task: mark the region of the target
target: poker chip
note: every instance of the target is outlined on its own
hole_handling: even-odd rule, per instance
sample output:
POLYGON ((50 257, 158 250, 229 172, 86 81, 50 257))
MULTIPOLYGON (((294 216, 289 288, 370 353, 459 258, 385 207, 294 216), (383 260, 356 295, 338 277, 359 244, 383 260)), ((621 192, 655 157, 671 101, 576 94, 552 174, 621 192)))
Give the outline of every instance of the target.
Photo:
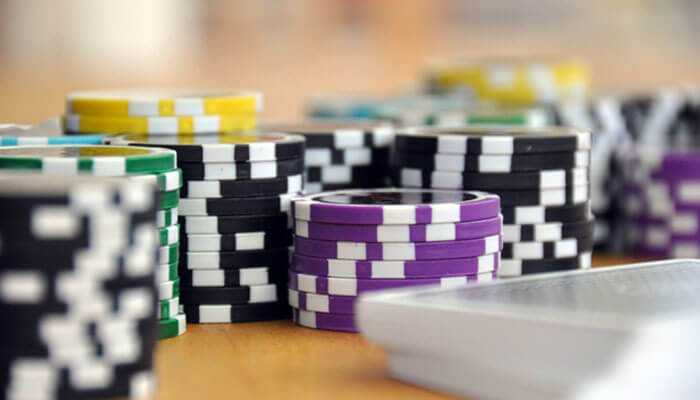
POLYGON ((156 213, 156 227, 161 228, 171 226, 177 224, 178 220, 178 210, 175 206, 174 208, 164 209, 158 210, 156 213))
POLYGON ((573 222, 589 220, 591 217, 590 202, 586 202, 581 204, 560 206, 533 206, 503 207, 501 210, 504 224, 541 224, 555 222, 573 223, 573 222))
POLYGON ((588 168, 579 168, 568 170, 546 170, 535 172, 505 173, 479 173, 434 171, 406 168, 399 168, 396 173, 399 186, 408 187, 460 190, 464 189, 477 188, 481 190, 498 189, 505 190, 526 190, 560 188, 571 186, 580 186, 588 184, 588 168))
POLYGON ((288 304, 295 309, 314 312, 338 314, 346 314, 355 315, 355 306, 356 296, 343 296, 327 295, 303 292, 292 289, 288 289, 288 304))
POLYGON ((262 285, 274 283, 286 283, 286 277, 282 274, 283 270, 272 269, 264 267, 258 268, 248 268, 221 270, 193 270, 185 271, 182 275, 182 280, 185 285, 189 287, 225 287, 248 286, 262 285))
POLYGON ((179 224, 175 225, 162 228, 158 229, 158 234, 160 246, 167 246, 172 245, 178 243, 179 239, 179 224))
POLYGON ((384 123, 362 122, 327 122, 316 121, 303 124, 271 126, 267 129, 305 136, 306 141, 305 160, 306 193, 315 193, 328 190, 332 187, 337 189, 382 187, 388 184, 389 171, 388 167, 390 147, 393 143, 394 131, 392 126, 384 123))
POLYGON ((174 298, 160 301, 157 310, 157 317, 160 321, 160 319, 169 319, 176 318, 179 313, 179 297, 174 298))
POLYGON ((358 332, 355 322, 355 316, 351 314, 342 314, 320 313, 292 308, 292 317, 294 322, 299 325, 307 328, 327 330, 355 333, 358 332))
POLYGON ((544 170, 568 170, 588 167, 590 162, 590 154, 586 151, 578 151, 574 152, 496 155, 489 154, 479 155, 445 154, 437 153, 433 155, 422 153, 397 153, 396 163, 410 169, 425 169, 438 171, 459 172, 496 173, 539 171, 544 170))
POLYGON ((79 134, 86 133, 161 135, 185 135, 227 133, 246 131, 254 129, 257 123, 257 115, 252 114, 230 115, 180 116, 169 116, 107 117, 71 114, 64 115, 62 119, 64 129, 67 134, 79 134))
POLYGON ((163 319, 158 320, 158 338, 162 340, 163 339, 173 338, 182 335, 186 332, 187 322, 185 314, 179 312, 175 317, 171 318, 163 319))
POLYGON ((544 126, 537 127, 480 125, 472 126, 406 128, 397 132, 395 153, 392 160, 392 176, 397 186, 408 188, 427 188, 447 190, 479 190, 499 197, 503 222, 507 228, 510 241, 505 241, 501 255, 504 261, 536 258, 540 257, 569 259, 574 265, 573 257, 590 250, 593 235, 557 237, 563 231, 552 228, 539 228, 536 235, 533 229, 520 229, 511 226, 562 224, 588 227, 577 229, 586 233, 592 229, 590 184, 597 181, 597 177, 591 178, 591 150, 594 141, 589 130, 573 128, 544 126), (540 242, 528 238, 548 235, 554 238, 540 242), (569 242, 590 238, 579 246, 569 242))
POLYGON ((133 91, 88 91, 68 93, 66 100, 66 112, 75 114, 114 117, 169 116, 225 115, 236 114, 249 114, 261 111, 263 104, 261 93, 244 91, 230 92, 200 90, 188 91, 181 90, 151 91, 131 90, 133 91))
POLYGON ((476 155, 491 154, 498 155, 573 152, 591 149, 591 137, 590 132, 569 128, 539 127, 535 128, 521 127, 482 126, 480 127, 446 128, 407 128, 397 132, 395 145, 398 152, 437 154, 471 154, 476 155))
POLYGON ((184 305, 183 309, 192 323, 230 323, 255 322, 284 319, 290 318, 290 311, 288 305, 282 302, 270 302, 268 303, 238 304, 214 305, 184 305))
POLYGON ((277 301, 279 289, 277 285, 273 284, 260 285, 218 288, 194 288, 188 287, 181 290, 180 298, 183 305, 198 304, 239 304, 268 303, 277 301))
POLYGON ((270 231, 279 232, 289 229, 289 219, 287 215, 283 214, 275 215, 258 215, 236 216, 204 216, 200 217, 194 216, 180 218, 181 223, 183 224, 184 230, 187 234, 232 234, 246 232, 270 231))
POLYGON ((176 260, 168 264, 159 264, 156 268, 156 283, 165 283, 170 281, 174 281, 178 279, 178 264, 177 260, 176 260))
POLYGON ((487 237, 469 240, 437 242, 401 243, 397 242, 387 243, 373 243, 319 240, 295 237, 294 242, 295 252, 304 255, 335 259, 366 260, 421 260, 474 257, 500 252, 502 245, 501 237, 497 235, 487 237))
POLYGON ((292 237, 290 232, 286 230, 276 231, 245 232, 230 234, 186 234, 180 237, 181 248, 190 251, 196 252, 200 251, 205 252, 229 252, 249 250, 260 250, 290 246, 292 243, 292 237))
POLYGON ((398 279, 429 278, 466 275, 474 275, 497 270, 500 263, 500 253, 495 253, 477 257, 453 259, 423 260, 413 261, 362 261, 322 258, 307 256, 300 254, 294 254, 292 267, 294 271, 301 273, 322 276, 346 278, 377 279, 398 279))
POLYGON ((570 258, 548 259, 529 260, 509 259, 502 259, 498 274, 499 277, 511 277, 539 273, 579 269, 586 269, 591 267, 591 252, 586 252, 570 258))
POLYGON ((504 243, 502 251, 502 257, 506 259, 533 260, 542 259, 554 259, 576 257, 578 254, 592 251, 593 243, 592 237, 588 237, 581 237, 567 238, 555 241, 541 242, 522 242, 504 243))
POLYGON ((294 201, 294 218, 307 221, 346 224, 416 224, 472 221, 497 216, 499 212, 499 202, 496 196, 478 192, 462 192, 403 189, 378 189, 374 190, 348 190, 308 196, 294 201))
POLYGON ((289 262, 289 250, 285 247, 274 249, 237 251, 235 252, 187 252, 181 255, 181 269, 184 268, 193 270, 206 269, 235 269, 255 267, 271 267, 280 266, 286 268, 289 262))
POLYGON ((26 136, 2 135, 0 133, 0 146, 37 146, 60 145, 102 145, 105 138, 103 135, 60 136, 45 136, 31 135, 27 134, 26 136))
POLYGON ((180 205, 180 194, 179 190, 175 190, 167 192, 161 192, 159 207, 160 210, 172 209, 180 205))
POLYGON ((156 186, 139 181, 85 176, 65 176, 60 178, 38 174, 0 172, 0 295, 0 313, 5 328, 0 353, 2 398, 80 399, 85 398, 124 398, 153 395, 154 357, 157 312, 168 311, 158 306, 155 271, 157 244, 155 222, 158 195, 156 186), (99 374, 78 372, 94 369, 99 364, 99 374))
POLYGON ((299 237, 323 240, 342 240, 360 242, 424 242, 447 241, 474 239, 489 236, 498 235, 501 231, 502 222, 500 217, 494 217, 475 221, 455 223, 404 225, 362 225, 318 223, 300 220, 295 220, 295 234, 299 237))
POLYGON ((294 159, 273 161, 223 163, 187 163, 183 162, 178 165, 183 171, 183 176, 187 181, 196 180, 212 180, 216 181, 227 180, 242 180, 255 179, 278 178, 302 174, 304 164, 301 158, 294 159))
POLYGON ((357 296, 361 293, 371 291, 394 288, 427 285, 439 285, 442 287, 448 287, 464 285, 473 281, 485 281, 492 280, 494 274, 490 272, 481 275, 461 276, 455 276, 435 278, 393 279, 372 279, 350 278, 322 277, 289 271, 289 288, 298 291, 308 293, 324 294, 344 296, 357 296))
POLYGON ((180 292, 179 279, 163 282, 157 284, 158 296, 158 300, 164 300, 179 296, 180 292))
POLYGON ((589 219, 588 221, 569 223, 550 223, 538 224, 506 225, 503 226, 503 237, 504 243, 525 242, 545 242, 558 241, 566 238, 577 237, 593 237, 594 221, 589 219))
POLYGON ((238 162, 269 161, 299 158, 304 157, 305 140, 303 136, 274 133, 228 133, 224 134, 188 136, 152 136, 126 135, 108 139, 109 144, 122 145, 129 145, 143 147, 157 147, 170 149, 176 151, 179 161, 186 162, 227 163, 238 162))
POLYGON ((280 194, 301 192, 303 188, 303 180, 301 174, 277 178, 248 180, 218 180, 203 181, 191 180, 186 183, 181 191, 182 197, 187 198, 228 198, 273 196, 280 194))
POLYGON ((164 192, 169 192, 179 190, 182 186, 183 179, 181 170, 175 169, 167 172, 145 175, 140 175, 130 176, 130 179, 139 180, 145 180, 153 183, 158 186, 159 189, 164 192))
POLYGON ((174 244, 165 246, 158 247, 158 253, 157 260, 160 265, 169 264, 179 261, 179 243, 174 244))
POLYGON ((434 93, 442 93, 456 91, 467 91, 479 100, 490 101, 508 105, 524 105, 553 102, 572 98, 577 99, 585 98, 590 84, 590 75, 586 66, 574 60, 492 59, 474 60, 458 59, 457 60, 437 61, 431 64, 425 74, 428 88, 434 93))
POLYGON ((79 173, 101 176, 120 176, 140 174, 156 174, 176 169, 176 154, 170 150, 154 148, 91 146, 20 146, 0 148, 0 169, 13 170, 29 170, 48 174, 75 175, 79 173))
POLYGON ((249 215, 253 214, 270 215, 289 212, 291 198, 298 197, 298 194, 284 194, 279 196, 261 197, 231 198, 208 198, 196 199, 184 198, 180 199, 179 212, 181 216, 226 216, 249 215))

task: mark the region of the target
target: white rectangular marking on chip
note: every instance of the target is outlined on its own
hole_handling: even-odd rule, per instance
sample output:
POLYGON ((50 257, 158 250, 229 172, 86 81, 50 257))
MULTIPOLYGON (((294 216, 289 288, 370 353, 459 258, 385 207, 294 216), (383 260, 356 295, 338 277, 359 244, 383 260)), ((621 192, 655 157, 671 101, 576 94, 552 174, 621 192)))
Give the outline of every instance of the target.
POLYGON ((81 221, 79 216, 70 212, 69 209, 62 207, 45 206, 38 209, 32 213, 31 222, 31 231, 34 236, 41 239, 57 239, 55 238, 67 239, 76 237, 81 232, 81 221))
POLYGON ((498 277, 503 277, 522 276, 522 262, 519 260, 510 259, 508 260, 502 260, 498 272, 498 277))
POLYGON ((126 175, 127 169, 126 165, 127 161, 125 158, 119 157, 94 157, 93 160, 93 167, 92 171, 95 176, 121 176, 126 175))
POLYGON ((277 285, 258 285, 256 286, 249 286, 250 290, 250 303, 257 303, 272 302, 277 301, 277 285))
POLYGON ((329 259, 327 260, 328 270, 328 275, 331 276, 353 278, 357 278, 357 270, 355 261, 347 260, 329 259))
POLYGON ((333 295, 350 296, 358 296, 358 288, 356 279, 348 279, 340 278, 336 279, 332 278, 327 279, 328 287, 328 293, 333 295))
POLYGON ((455 221, 459 221, 461 216, 461 206, 458 204, 436 204, 430 205, 431 215, 431 224, 440 223, 445 223, 455 221))
POLYGON ((77 159, 71 158, 61 158, 47 157, 42 160, 42 171, 49 174, 56 175, 77 175, 79 171, 78 168, 78 163, 77 159))
POLYGON ((305 166, 325 166, 331 164, 331 150, 322 148, 310 148, 305 150, 305 166))
POLYGON ((359 242, 337 242, 337 258, 346 259, 363 260, 367 258, 366 244, 359 242))
POLYGON ((0 276, 0 298, 9 304, 24 303, 37 303, 43 299, 46 291, 46 283, 44 278, 40 273, 31 271, 21 272, 4 271, 0 276))
POLYGON ((678 184, 678 193, 679 199, 683 202, 694 204, 695 203, 700 203, 700 183, 696 182, 688 182, 684 181, 678 184))
POLYGON ((410 230, 408 226, 404 225, 379 225, 376 229, 377 240, 380 242, 391 242, 410 241, 410 230))
POLYGON ((672 232, 676 233, 689 234, 695 234, 698 230, 698 217, 693 213, 684 213, 678 212, 671 218, 671 226, 672 232))
POLYGON ((255 268, 245 268, 239 270, 239 284, 243 286, 264 285, 269 283, 269 279, 268 268, 262 267, 255 268))
POLYGON ((305 274, 296 274, 297 284, 297 289, 302 292, 315 293, 317 292, 317 277, 311 275, 305 274))
POLYGON ((193 125, 193 131, 199 133, 213 133, 221 131, 221 117, 217 116, 200 116, 192 119, 193 125))
POLYGON ((539 242, 521 242, 519 243, 514 243, 512 246, 513 257, 519 259, 535 259, 544 258, 544 245, 539 242))
POLYGON ((191 271, 192 276, 193 286, 210 287, 217 287, 223 286, 225 282, 224 277, 224 270, 205 270, 203 271, 191 271))
POLYGON ((180 99, 175 99, 174 104, 174 111, 176 115, 190 116, 205 115, 204 101, 202 99, 188 98, 182 98, 180 99))
POLYGON ((405 187, 422 187, 422 171, 418 169, 402 168, 401 171, 401 184, 405 187))
POLYGON ((451 241, 456 240, 456 225, 451 223, 446 223, 444 224, 433 224, 425 225, 425 231, 426 241, 451 241))
POLYGON ((265 245, 265 232, 250 232, 246 233, 239 233, 235 234, 236 246, 236 251, 243 250, 257 250, 264 249, 265 245))
POLYGON ((452 154, 456 153, 461 154, 466 154, 467 150, 467 138, 465 137, 451 136, 438 136, 437 146, 438 148, 437 153, 445 153, 452 154))
POLYGON ((512 165, 511 166, 512 156, 488 155, 479 155, 478 158, 478 166, 479 172, 510 172, 512 165))
POLYGON ((388 260, 415 260, 415 245, 412 243, 390 243, 392 244, 383 245, 381 246, 383 259, 388 260))
POLYGON ((530 207, 520 207, 515 209, 515 219, 517 224, 537 224, 544 223, 545 217, 545 210, 543 207, 534 206, 530 207))
POLYGON ((508 243, 513 242, 517 242, 521 241, 521 225, 503 225, 502 230, 503 240, 508 243))
POLYGON ((231 305, 200 305, 199 308, 199 319, 200 323, 214 323, 231 322, 231 305))
POLYGON ((304 220, 309 221, 310 219, 310 215, 311 205, 308 201, 300 200, 294 202, 294 210, 295 218, 304 220))
POLYGON ((440 286, 444 288, 451 287, 462 286, 467 284, 468 282, 468 278, 466 277, 461 277, 457 276, 459 277, 451 277, 441 278, 440 281, 440 286))
POLYGON ((554 241, 562 239, 562 224, 544 224, 540 225, 535 225, 535 241, 554 241))
POLYGON ((207 233, 216 233, 218 230, 218 219, 215 217, 185 217, 185 229, 186 233, 198 234, 207 233))
POLYGON ((373 261, 371 264, 371 275, 372 279, 379 279, 383 278, 388 279, 401 279, 406 278, 405 273, 405 263, 401 261, 373 261))
POLYGON ((202 162, 234 162, 234 151, 233 145, 225 144, 206 144, 202 146, 202 162))
POLYGON ((147 120, 147 125, 148 133, 162 135, 173 135, 179 133, 178 119, 174 117, 149 117, 147 120))
POLYGON ((415 206, 409 205, 393 205, 390 207, 384 207, 382 215, 383 216, 382 223, 385 224, 411 224, 415 223, 415 206))
POLYGON ((128 112, 129 116, 137 116, 141 117, 156 116, 160 114, 159 105, 159 101, 147 101, 127 101, 128 107, 128 112))
POLYGON ((249 146, 249 156, 251 160, 272 160, 277 159, 276 149, 276 145, 273 143, 251 143, 249 146))
POLYGON ((321 177, 322 183, 330 184, 337 183, 348 183, 352 182, 352 169, 350 166, 336 165, 328 166, 321 167, 321 177))
POLYGON ((298 318, 299 322, 301 325, 315 328, 317 327, 316 322, 316 316, 314 312, 312 312, 301 310, 297 310, 298 312, 298 318))
POLYGON ((364 146, 364 133, 362 130, 348 129, 342 129, 334 131, 334 140, 335 148, 339 149, 350 148, 355 148, 364 146))
POLYGON ((477 260, 478 268, 477 272, 480 273, 485 272, 489 272, 494 270, 496 266, 496 260, 500 255, 500 253, 493 253, 495 254, 490 254, 478 257, 477 260))
POLYGON ((558 258, 574 257, 578 254, 577 239, 566 239, 559 241, 555 242, 554 249, 555 256, 558 258))
POLYGON ((306 305, 307 309, 315 311, 329 313, 330 311, 330 298, 327 296, 309 293, 305 294, 306 298, 306 305))
POLYGON ((435 165, 435 169, 445 171, 465 171, 465 158, 463 155, 447 154, 436 154, 434 158, 435 165))
POLYGON ((293 307, 299 309, 300 307, 300 302, 299 297, 300 299, 300 293, 297 291, 292 289, 288 289, 288 299, 289 305, 293 307))
POLYGON ((487 154, 512 154, 514 149, 514 141, 513 137, 502 137, 486 136, 481 138, 482 148, 482 153, 487 154))

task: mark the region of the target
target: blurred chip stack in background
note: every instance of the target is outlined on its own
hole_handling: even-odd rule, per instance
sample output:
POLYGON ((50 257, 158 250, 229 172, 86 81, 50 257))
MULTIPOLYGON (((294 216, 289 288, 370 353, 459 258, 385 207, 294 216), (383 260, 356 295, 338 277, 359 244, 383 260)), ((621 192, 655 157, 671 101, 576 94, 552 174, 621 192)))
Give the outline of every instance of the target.
POLYGON ((305 163, 305 192, 312 193, 351 188, 365 188, 386 187, 389 183, 389 162, 390 150, 394 137, 394 129, 392 125, 381 122, 331 122, 311 121, 303 124, 273 125, 264 128, 265 131, 269 130, 304 136, 306 140, 305 163))

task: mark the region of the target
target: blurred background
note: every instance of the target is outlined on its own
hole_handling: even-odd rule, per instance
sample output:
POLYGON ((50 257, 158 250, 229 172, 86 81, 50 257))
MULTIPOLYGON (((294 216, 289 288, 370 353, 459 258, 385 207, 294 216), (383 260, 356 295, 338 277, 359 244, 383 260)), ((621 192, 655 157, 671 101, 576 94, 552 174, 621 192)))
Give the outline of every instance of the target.
POLYGON ((589 63, 597 91, 655 87, 699 80, 700 76, 698 49, 700 2, 689 0, 608 0, 604 1, 520 0, 503 1, 485 0, 458 1, 454 0, 269 0, 247 1, 130 0, 110 1, 78 0, 0 0, 0 121, 35 123, 62 113, 66 91, 131 87, 203 87, 260 89, 266 96, 265 116, 276 120, 298 117, 308 96, 327 94, 387 94, 411 88, 428 60, 456 56, 506 56, 527 54, 572 56, 589 63))

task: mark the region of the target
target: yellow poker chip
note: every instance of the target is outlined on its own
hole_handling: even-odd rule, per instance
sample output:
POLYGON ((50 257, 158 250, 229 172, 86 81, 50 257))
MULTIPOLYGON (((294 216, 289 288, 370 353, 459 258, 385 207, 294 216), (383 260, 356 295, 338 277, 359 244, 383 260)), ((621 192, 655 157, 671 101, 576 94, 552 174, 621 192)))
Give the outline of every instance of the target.
POLYGON ((262 110, 263 106, 262 94, 254 92, 178 91, 91 91, 70 93, 66 100, 66 113, 87 116, 110 117, 146 117, 169 116, 192 116, 253 114, 262 110))
POLYGON ((506 60, 488 60, 480 62, 456 62, 432 67, 428 73, 428 82, 434 92, 446 92, 462 89, 473 93, 477 99, 512 105, 529 105, 541 103, 550 103, 564 99, 586 98, 590 83, 590 74, 585 66, 575 61, 560 61, 550 62, 546 61, 506 60))
POLYGON ((257 114, 250 113, 237 115, 216 115, 181 117, 102 117, 68 114, 63 117, 64 130, 69 133, 133 134, 156 135, 188 135, 229 133, 253 130, 257 124, 257 114))

